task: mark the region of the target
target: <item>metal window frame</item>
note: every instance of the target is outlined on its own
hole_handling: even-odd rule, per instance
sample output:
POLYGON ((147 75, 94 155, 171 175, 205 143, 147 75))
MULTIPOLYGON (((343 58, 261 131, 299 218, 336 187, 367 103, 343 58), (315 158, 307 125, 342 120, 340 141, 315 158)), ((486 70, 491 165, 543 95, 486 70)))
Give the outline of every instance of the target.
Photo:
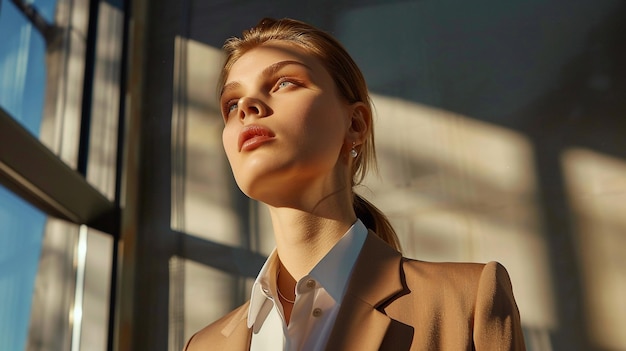
MULTIPOLYGON (((174 39, 180 27, 180 4, 175 1, 153 2, 146 0, 125 0, 124 5, 124 26, 120 99, 115 199, 109 200, 85 179, 91 97, 86 95, 82 102, 82 128, 78 166, 76 170, 69 166, 0 107, 0 183, 48 215, 93 228, 110 235, 114 238, 109 321, 108 350, 167 350, 169 302, 169 261, 174 256, 194 261, 238 276, 255 277, 265 257, 253 251, 212 242, 171 229, 171 117, 173 93, 170 89, 173 81, 174 39)), ((85 94, 89 95, 93 81, 93 51, 85 60, 85 94)), ((96 26, 92 23, 88 34, 89 50, 95 50, 96 26)), ((97 7, 103 0, 90 0, 90 5, 97 7)), ((94 9, 90 14, 90 21, 98 14, 94 9)))
POLYGON ((107 199, 84 179, 81 175, 68 166, 36 138, 26 130, 5 111, 0 108, 0 183, 47 214, 79 224, 85 224, 98 230, 112 234, 117 233, 118 229, 119 208, 115 203, 107 199))

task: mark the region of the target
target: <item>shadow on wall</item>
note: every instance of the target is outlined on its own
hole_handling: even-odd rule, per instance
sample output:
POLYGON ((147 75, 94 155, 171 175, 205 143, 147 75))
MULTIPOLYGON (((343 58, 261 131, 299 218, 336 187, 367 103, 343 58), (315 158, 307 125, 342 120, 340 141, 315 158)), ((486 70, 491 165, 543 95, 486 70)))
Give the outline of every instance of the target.
MULTIPOLYGON (((566 8, 556 1, 507 2, 487 1, 480 3, 449 1, 362 2, 320 2, 301 4, 287 1, 255 2, 233 4, 190 1, 187 10, 191 19, 182 30, 185 37, 212 47, 220 47, 226 37, 237 35, 265 16, 298 18, 327 29, 344 43, 364 72, 378 108, 378 128, 404 128, 405 138, 394 142, 392 131, 378 133, 384 176, 396 193, 403 193, 407 185, 417 185, 403 210, 390 209, 408 251, 420 257, 438 249, 444 253, 433 258, 458 260, 507 259, 509 251, 521 258, 509 265, 525 325, 530 350, 626 350, 626 337, 619 331, 626 328, 626 305, 620 297, 626 292, 626 272, 623 263, 626 224, 618 213, 626 213, 626 119, 626 45, 626 4, 622 1, 571 1, 566 8), (548 300, 555 316, 536 317, 536 297, 548 300), (426 128, 439 130, 450 139, 427 139, 426 128)), ((373 182, 370 195, 386 211, 385 198, 373 182)))

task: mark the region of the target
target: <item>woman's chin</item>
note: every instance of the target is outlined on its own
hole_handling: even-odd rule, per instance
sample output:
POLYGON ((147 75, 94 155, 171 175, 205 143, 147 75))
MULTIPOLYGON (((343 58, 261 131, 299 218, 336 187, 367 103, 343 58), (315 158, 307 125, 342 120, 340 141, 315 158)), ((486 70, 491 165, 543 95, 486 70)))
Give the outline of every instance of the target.
POLYGON ((260 183, 248 184, 245 186, 240 186, 240 190, 248 197, 254 200, 261 202, 270 206, 279 207, 289 206, 293 201, 293 197, 298 197, 298 192, 292 189, 290 190, 287 186, 277 187, 276 184, 268 184, 268 182, 260 183))
POLYGON ((272 188, 268 184, 264 184, 264 182, 257 181, 241 180, 237 180, 237 184, 240 190, 248 197, 257 201, 266 202, 267 198, 272 192, 272 188))

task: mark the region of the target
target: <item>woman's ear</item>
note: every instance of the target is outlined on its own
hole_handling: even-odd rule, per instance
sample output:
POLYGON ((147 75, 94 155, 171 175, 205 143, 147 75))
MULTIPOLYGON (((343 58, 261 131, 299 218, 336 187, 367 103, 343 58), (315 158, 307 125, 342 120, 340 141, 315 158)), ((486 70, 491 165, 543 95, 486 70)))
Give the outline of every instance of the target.
POLYGON ((370 110, 365 103, 361 102, 357 102, 351 105, 351 123, 347 133, 348 133, 347 138, 350 142, 355 142, 358 144, 362 144, 366 138, 372 125, 372 118, 370 110))

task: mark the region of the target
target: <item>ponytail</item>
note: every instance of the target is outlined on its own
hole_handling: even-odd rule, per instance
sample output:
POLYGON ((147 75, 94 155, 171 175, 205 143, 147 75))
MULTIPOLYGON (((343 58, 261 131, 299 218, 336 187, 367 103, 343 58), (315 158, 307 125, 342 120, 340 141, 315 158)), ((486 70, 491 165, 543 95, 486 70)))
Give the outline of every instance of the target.
POLYGON ((371 230, 384 241, 399 252, 401 252, 401 245, 396 233, 386 216, 377 208, 373 204, 366 200, 361 196, 353 192, 354 196, 354 202, 353 206, 357 217, 362 221, 367 228, 371 230))

